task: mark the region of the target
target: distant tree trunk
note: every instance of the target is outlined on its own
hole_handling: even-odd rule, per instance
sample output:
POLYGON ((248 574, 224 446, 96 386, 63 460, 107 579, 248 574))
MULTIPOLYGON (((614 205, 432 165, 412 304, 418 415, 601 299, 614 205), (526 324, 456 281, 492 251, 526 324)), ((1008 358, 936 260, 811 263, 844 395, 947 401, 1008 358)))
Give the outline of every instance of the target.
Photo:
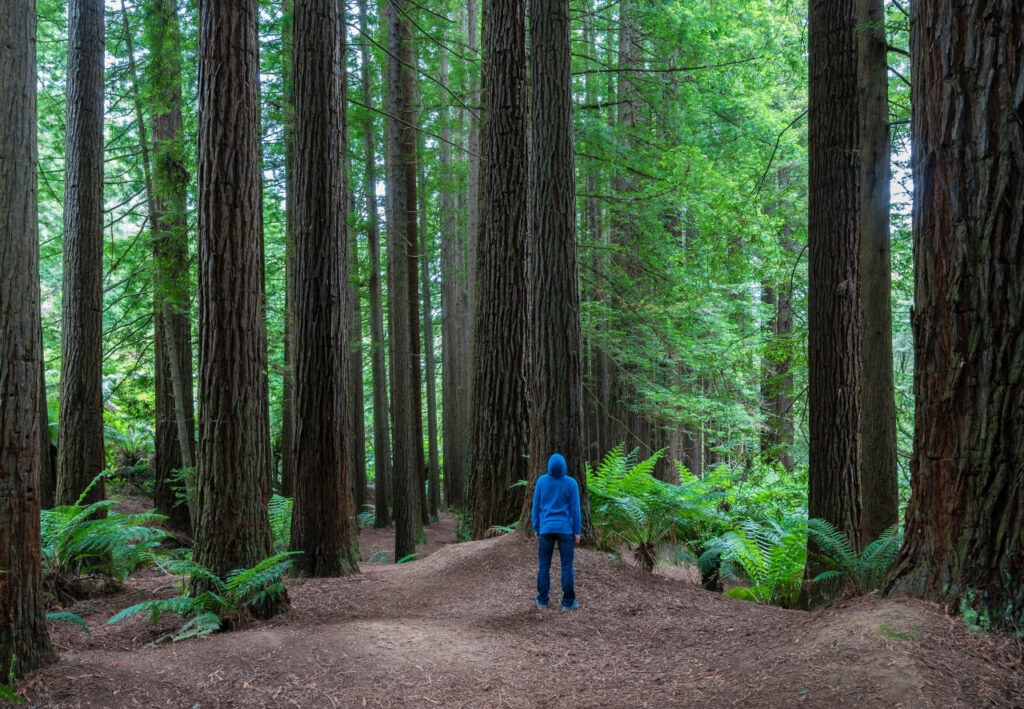
POLYGON ((912 493, 906 519, 906 537, 887 592, 912 595, 954 606, 962 599, 990 616, 994 624, 1019 629, 1024 623, 1024 370, 1020 353, 1024 334, 1024 262, 1021 258, 1024 229, 1024 108, 1020 84, 1024 73, 1024 25, 1018 4, 1012 0, 981 0, 968 4, 918 0, 912 5, 911 30, 913 170, 914 185, 913 224, 915 261, 914 364, 915 432, 911 465, 912 493))
MULTIPOLYGON (((175 470, 195 467, 194 415, 186 201, 189 177, 180 140, 182 131, 181 53, 176 0, 151 0, 145 8, 147 44, 150 48, 148 79, 154 105, 161 111, 153 116, 152 159, 147 143, 141 96, 136 88, 135 98, 148 196, 148 204, 154 255, 154 387, 156 400, 154 505, 159 513, 167 515, 169 527, 182 532, 191 531, 190 506, 184 504, 173 480, 175 470)), ((126 37, 133 78, 135 74, 131 33, 122 2, 126 37)))
MULTIPOLYGON (((57 503, 61 505, 73 504, 90 483, 105 467, 102 397, 102 342, 104 91, 104 3, 100 0, 70 0, 68 11, 68 59, 66 93, 66 138, 61 371, 57 503)), ((86 503, 105 498, 104 484, 99 480, 86 497, 86 503)))
MULTIPOLYGON (((352 445, 349 452, 349 470, 350 486, 354 508, 353 514, 363 513, 367 505, 366 434, 364 411, 363 374, 362 325, 361 298, 359 284, 358 248, 355 231, 349 228, 347 240, 348 244, 349 282, 348 291, 349 313, 347 317, 349 330, 347 402, 352 445)), ((354 196, 348 188, 349 197, 347 214, 355 214, 354 196)), ((346 169, 346 184, 350 186, 351 170, 346 169)))
POLYGON ((387 27, 389 54, 387 62, 388 76, 385 107, 388 115, 387 207, 389 324, 390 328, 391 410, 394 438, 393 473, 393 500, 396 536, 395 557, 397 561, 415 552, 415 528, 420 510, 420 464, 423 449, 420 423, 417 328, 411 322, 418 319, 418 292, 415 266, 416 238, 416 143, 412 102, 414 57, 411 28, 406 15, 406 0, 395 0, 387 8, 387 27))
MULTIPOLYGON (((429 264, 429 242, 427 218, 428 209, 424 167, 422 157, 418 164, 421 231, 420 236, 420 272, 423 308, 423 340, 427 405, 429 463, 428 468, 427 510, 429 516, 436 519, 439 513, 440 503, 440 469, 438 445, 436 382, 433 324, 433 313, 429 264)), ((419 140, 421 157, 424 152, 422 132, 419 140)))
POLYGON ((44 615, 40 550, 40 446, 42 439, 40 410, 41 342, 39 273, 39 243, 37 233, 36 16, 34 3, 0 0, 0 45, 3 49, 3 61, 0 65, 0 93, 4 98, 4 127, 0 134, 0 339, 0 570, 0 651, 0 671, 5 682, 9 669, 18 677, 56 660, 48 635, 44 615))
MULTIPOLYGON (((199 7, 198 265, 199 339, 199 402, 198 517, 194 548, 195 560, 220 575, 253 566, 273 552, 266 506, 270 493, 271 461, 269 431, 261 187, 256 0, 240 0, 232 3, 204 3, 199 7)), ((268 601, 255 610, 262 616, 276 612, 281 605, 268 601)), ((193 585, 202 587, 202 579, 193 578, 193 585)))
POLYGON ((531 464, 527 457, 529 446, 529 303, 527 215, 527 164, 525 0, 495 0, 488 5, 484 25, 485 62, 484 101, 488 108, 484 130, 484 221, 477 247, 477 274, 473 359, 473 443, 471 479, 474 483, 472 537, 481 539, 493 525, 507 525, 519 518, 523 503, 523 488, 512 485, 528 478, 531 464))
MULTIPOLYGON (((452 158, 449 142, 452 137, 450 112, 446 104, 441 113, 441 142, 439 146, 439 163, 443 180, 440 192, 441 250, 442 388, 444 484, 444 502, 446 507, 462 507, 464 499, 464 453, 462 447, 465 437, 464 428, 467 424, 462 407, 461 391, 465 386, 466 370, 461 344, 465 314, 460 308, 460 295, 465 287, 465 268, 462 260, 465 236, 459 233, 455 196, 451 188, 452 158)), ((446 89, 449 84, 449 66, 447 54, 442 51, 440 59, 440 81, 446 89)))
POLYGON ((345 176, 345 121, 346 91, 344 10, 340 0, 295 0, 293 57, 294 83, 295 196, 294 239, 296 280, 294 309, 295 359, 295 490, 291 529, 291 549, 299 552, 291 571, 296 576, 337 576, 358 571, 353 555, 348 462, 352 438, 346 426, 349 402, 346 389, 348 358, 352 356, 347 340, 348 318, 347 206, 345 176))
POLYGON ((576 203, 571 74, 570 23, 569 0, 530 0, 531 145, 534 157, 530 162, 530 180, 533 239, 530 251, 532 282, 531 352, 534 358, 531 374, 530 459, 520 529, 529 533, 533 484, 546 470, 547 458, 557 452, 566 457, 567 471, 579 484, 584 535, 589 541, 594 539, 584 465, 582 355, 576 227, 576 203))
POLYGON ((40 405, 40 497, 42 509, 51 509, 55 504, 57 477, 57 456, 56 447, 52 445, 50 435, 45 374, 45 359, 43 355, 43 347, 44 343, 40 319, 39 327, 40 357, 39 375, 40 405))
MULTIPOLYGON (((369 254, 369 285, 372 377, 373 381, 375 507, 375 527, 385 527, 390 521, 391 473, 387 376, 383 319, 380 247, 377 195, 375 128, 372 112, 366 111, 363 129, 364 168, 364 188, 367 217, 367 238, 369 254)), ((373 97, 370 78, 370 56, 368 43, 362 42, 360 46, 362 99, 367 106, 372 106, 373 97)), ((362 34, 367 35, 366 0, 359 0, 359 21, 362 34)))
MULTIPOLYGON (((860 320, 858 306, 858 112, 857 107, 855 19, 854 0, 811 0, 809 11, 809 178, 808 211, 809 278, 809 459, 809 517, 827 519, 857 547, 860 537, 862 506, 858 461, 860 320)), ((808 573, 812 578, 818 571, 813 554, 808 561, 808 573)))
POLYGON ((285 277, 284 366, 282 374, 282 414, 280 494, 286 497, 294 497, 294 447, 295 443, 294 394, 294 302, 295 298, 294 215, 295 210, 294 195, 294 81, 292 61, 292 50, 294 38, 294 13, 292 0, 283 0, 282 25, 282 55, 284 147, 285 171, 285 277))
POLYGON ((895 393, 893 378, 891 303, 890 214, 890 146, 888 126, 888 85, 887 46, 883 0, 857 0, 857 71, 860 141, 859 205, 860 213, 860 316, 861 320, 860 383, 860 463, 863 504, 860 546, 865 547, 898 521, 898 502, 895 393))

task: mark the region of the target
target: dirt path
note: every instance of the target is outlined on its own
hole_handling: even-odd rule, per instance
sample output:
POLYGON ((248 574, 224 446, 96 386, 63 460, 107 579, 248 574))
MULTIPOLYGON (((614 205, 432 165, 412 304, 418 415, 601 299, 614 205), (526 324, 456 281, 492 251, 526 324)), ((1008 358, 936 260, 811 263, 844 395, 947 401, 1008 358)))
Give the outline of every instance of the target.
MULTIPOLYGON (((62 653, 59 663, 32 676, 23 686, 33 705, 43 707, 409 707, 665 707, 688 706, 1024 707, 1024 678, 1018 649, 974 633, 928 604, 864 598, 810 614, 750 604, 709 593, 686 581, 644 574, 600 552, 581 550, 576 560, 581 611, 575 614, 534 610, 535 545, 515 534, 494 539, 447 546, 428 557, 404 565, 363 563, 361 576, 342 579, 290 581, 293 609, 274 620, 239 631, 168 645, 148 644, 174 624, 169 620, 156 629, 143 619, 102 627, 112 610, 151 596, 175 593, 166 578, 148 575, 132 580, 125 595, 78 605, 94 632, 91 638, 62 627, 55 636, 62 653)), ((388 539, 383 532, 364 530, 363 555, 388 539)), ((441 521, 435 542, 450 534, 441 521)))

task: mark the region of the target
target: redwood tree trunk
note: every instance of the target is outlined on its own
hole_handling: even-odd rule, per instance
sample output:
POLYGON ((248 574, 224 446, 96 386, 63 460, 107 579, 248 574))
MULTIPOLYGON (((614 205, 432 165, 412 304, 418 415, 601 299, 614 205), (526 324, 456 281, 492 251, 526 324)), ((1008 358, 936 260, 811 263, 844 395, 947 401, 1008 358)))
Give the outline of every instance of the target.
POLYGON ((36 20, 34 3, 4 0, 0 4, 0 45, 3 49, 3 61, 0 65, 0 93, 4 98, 5 127, 0 133, 0 337, 0 570, 0 671, 5 682, 9 668, 19 677, 56 659, 49 640, 44 616, 40 551, 40 446, 42 439, 40 408, 41 331, 40 326, 39 250, 37 231, 36 20))
POLYGON ((340 0, 295 0, 293 52, 294 85, 295 195, 294 241, 296 278, 294 312, 295 407, 294 500, 291 529, 291 549, 299 552, 291 571, 298 576, 337 576, 358 570, 352 553, 347 452, 353 441, 346 427, 348 401, 346 394, 348 345, 347 338, 347 203, 345 191, 345 108, 346 92, 344 10, 340 0))
MULTIPOLYGON (((198 138, 199 330, 199 401, 198 518, 194 551, 196 561, 222 576, 235 569, 252 567, 273 552, 266 504, 270 494, 270 456, 261 191, 256 0, 239 0, 233 3, 205 2, 199 7, 199 134, 198 138)), ((267 616, 278 607, 269 601, 256 611, 267 616)))
POLYGON ((975 608, 989 612, 994 622, 1019 629, 1024 621, 1024 384, 1021 350, 1024 333, 1024 158, 1024 21, 1015 0, 979 0, 970 4, 935 0, 918 0, 912 6, 911 24, 913 173, 915 188, 913 214, 915 266, 915 434, 911 464, 912 492, 906 520, 906 539, 888 589, 953 605, 966 596, 975 608))
POLYGON ((186 204, 189 177, 181 144, 182 128, 181 51, 176 0, 154 0, 147 9, 147 37, 150 48, 150 83, 161 112, 153 116, 151 224, 155 262, 155 383, 156 403, 154 504, 159 512, 168 516, 170 526, 181 531, 189 531, 191 527, 188 505, 183 504, 172 480, 173 470, 195 466, 194 416, 188 241, 186 204))
POLYGON ((473 433, 471 479, 474 483, 472 537, 481 539, 493 525, 507 525, 519 518, 523 503, 523 488, 512 484, 529 477, 529 376, 529 296, 527 230, 527 165, 525 0, 494 0, 487 8, 484 24, 485 63, 484 100, 487 110, 484 130, 483 219, 477 250, 476 297, 473 357, 473 433))
POLYGON ((415 526, 420 512, 422 443, 417 350, 418 326, 413 328, 412 319, 418 319, 418 294, 416 265, 416 145, 413 108, 411 102, 413 91, 412 60, 413 55, 411 27, 404 13, 408 9, 405 0, 396 0, 387 8, 387 28, 389 52, 386 109, 389 116, 387 147, 387 225, 389 264, 389 299, 391 391, 391 409, 394 437, 393 482, 393 502, 396 534, 395 559, 399 560, 415 552, 415 526))
MULTIPOLYGON (((70 0, 68 10, 68 59, 66 93, 66 137, 61 367, 57 505, 73 504, 93 479, 104 470, 102 387, 103 169, 104 139, 104 3, 100 0, 70 0)), ((101 480, 88 492, 86 503, 102 499, 106 494, 101 480)))
POLYGON ((293 4, 291 0, 283 0, 282 25, 282 60, 284 131, 283 137, 285 168, 285 255, 284 366, 282 377, 282 426, 280 460, 280 495, 293 498, 294 492, 294 348, 293 344, 294 322, 293 308, 294 304, 295 267, 294 260, 294 136, 294 80, 292 62, 292 52, 294 19, 293 4))
POLYGON ((579 484, 584 537, 593 539, 584 468, 582 362, 576 223, 576 203, 571 76, 570 13, 569 0, 530 0, 531 143, 534 157, 530 162, 530 180, 533 239, 531 251, 532 297, 531 329, 533 362, 528 481, 519 529, 528 532, 533 484, 546 470, 547 459, 556 451, 565 457, 568 472, 579 484))
POLYGON ((888 126, 888 72, 883 0, 857 0, 857 35, 860 148, 859 198, 860 212, 860 315, 861 321, 860 376, 860 461, 863 510, 860 534, 862 548, 876 539, 887 529, 897 523, 898 500, 895 393, 893 377, 891 306, 891 268, 889 231, 890 183, 890 146, 888 126))
MULTIPOLYGON (((428 209, 424 166, 421 158, 418 165, 421 230, 420 237, 420 275, 422 296, 424 361, 425 369, 425 385, 427 401, 427 425, 428 452, 426 509, 429 517, 436 519, 439 513, 440 503, 440 469, 438 443, 437 418, 436 377, 433 322, 432 289, 429 265, 429 242, 427 218, 428 209)), ((420 153, 423 154, 423 135, 420 134, 420 153)))
MULTIPOLYGON (((366 111, 363 129, 364 169, 364 189, 367 217, 367 237, 370 269, 369 284, 371 347, 371 360, 373 387, 375 507, 375 527, 385 527, 390 521, 391 463, 387 379, 383 317, 380 247, 377 195, 375 129, 372 111, 366 111)), ((360 44, 362 99, 367 106, 373 106, 370 76, 370 55, 367 41, 360 44)), ((362 34, 367 35, 366 0, 359 0, 359 21, 362 34)))
MULTIPOLYGON (((858 298, 858 137, 854 0, 811 0, 809 11, 809 184, 808 188, 809 320, 809 516, 829 521, 858 547, 862 513, 858 453, 859 406, 858 401, 860 326, 858 298)), ((808 574, 817 575, 814 557, 809 558, 808 574)))

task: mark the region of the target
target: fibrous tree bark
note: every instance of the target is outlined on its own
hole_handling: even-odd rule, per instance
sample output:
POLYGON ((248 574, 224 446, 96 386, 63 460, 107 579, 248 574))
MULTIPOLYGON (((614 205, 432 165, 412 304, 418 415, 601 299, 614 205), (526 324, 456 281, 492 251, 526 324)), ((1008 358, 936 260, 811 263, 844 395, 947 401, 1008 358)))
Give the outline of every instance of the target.
POLYGON ((294 494, 294 348, 293 344, 294 316, 293 312, 295 276, 294 249, 294 81, 292 62, 293 28, 294 11, 292 0, 282 0, 282 82, 283 136, 285 171, 285 294, 282 387, 282 421, 279 492, 283 496, 291 498, 294 494))
POLYGON ((889 235, 890 179, 890 142, 889 138, 887 45, 883 0, 857 0, 857 72, 860 142, 859 188, 860 270, 860 291, 859 302, 861 326, 860 361, 860 464, 863 507, 860 534, 860 546, 865 547, 898 521, 898 495, 895 394, 893 375, 890 239, 889 235))
POLYGON ((571 74, 570 7, 568 0, 530 0, 531 155, 529 173, 532 239, 530 272, 532 276, 531 341, 531 406, 528 484, 519 528, 528 531, 533 484, 546 470, 547 459, 556 451, 565 457, 568 472, 579 484, 584 537, 593 539, 584 465, 583 427, 582 352, 576 224, 576 203, 571 74))
MULTIPOLYGON (((862 518, 860 479, 858 463, 860 320, 858 294, 858 128, 854 0, 812 0, 809 7, 809 156, 808 219, 809 279, 808 309, 809 425, 809 516, 828 520, 857 548, 862 518)), ((814 553, 809 558, 808 575, 817 575, 814 553)))
POLYGON ((484 126, 483 219, 477 246, 475 323, 474 328, 471 480, 473 487, 473 538, 482 538, 495 525, 507 525, 519 518, 523 502, 523 489, 513 484, 529 476, 529 327, 529 304, 527 214, 527 163, 525 2, 521 0, 496 0, 488 6, 484 21, 484 100, 487 110, 484 126))
MULTIPOLYGON (((259 126, 257 25, 255 0, 240 0, 231 3, 203 2, 199 8, 199 41, 198 230, 199 374, 198 516, 194 550, 194 560, 221 576, 240 568, 250 568, 271 554, 272 544, 266 504, 270 495, 271 471, 268 400, 259 126)), ((272 614, 287 598, 280 596, 253 610, 262 615, 272 614)), ((201 577, 192 582, 201 587, 201 577)))
POLYGON ((407 7, 405 0, 397 0, 388 4, 387 15, 388 47, 386 105, 388 133, 387 192, 388 287, 390 335, 391 409, 393 428, 393 504, 396 536, 395 557, 397 561, 415 552, 415 527, 421 513, 421 462, 423 457, 419 387, 417 251, 416 152, 413 67, 415 62, 411 26, 406 15, 407 7))
MULTIPOLYGON (((186 204, 189 174, 185 164, 182 130, 182 59, 176 0, 150 0, 145 7, 147 44, 149 48, 148 83, 151 94, 149 103, 152 107, 152 151, 147 147, 141 97, 136 93, 138 119, 147 175, 148 203, 154 255, 154 322, 155 396, 156 400, 154 504, 159 512, 168 516, 168 525, 177 530, 187 532, 191 530, 191 515, 178 484, 174 482, 176 470, 195 467, 195 451, 188 240, 186 204)), ((131 38, 125 13, 126 36, 132 61, 131 38)))
POLYGON ((994 623, 1019 629, 1024 623, 1024 293, 1024 107, 1024 16, 1014 0, 981 0, 971 3, 919 0, 912 5, 910 49, 912 70, 912 166, 914 182, 913 223, 915 263, 914 366, 915 430, 911 467, 911 498, 907 512, 905 541, 887 591, 908 594, 956 606, 962 598, 979 611, 987 612, 994 623))
MULTIPOLYGON (((363 127, 364 173, 364 194, 367 223, 367 240, 369 256, 369 284, 371 351, 371 372, 373 384, 374 454, 374 485, 375 527, 384 527, 390 522, 391 462, 387 378, 383 316, 379 223, 378 216, 375 137, 376 130, 372 112, 366 111, 363 127)), ((367 41, 360 44, 362 101, 372 107, 372 96, 370 74, 370 54, 367 41)), ((361 33, 366 37, 368 30, 366 0, 359 0, 359 20, 361 33)))
POLYGON ((353 555, 348 467, 351 436, 347 429, 348 329, 347 202, 345 184, 345 117, 346 93, 344 11, 341 0, 295 0, 293 50, 294 90, 294 248, 296 274, 294 312, 295 409, 294 500, 291 529, 291 549, 299 552, 291 571, 299 576, 337 576, 358 570, 353 555))
POLYGON ((4 128, 0 135, 0 357, 0 571, 0 667, 5 674, 11 669, 17 677, 55 660, 44 617, 40 548, 40 447, 42 436, 39 403, 41 354, 39 250, 37 231, 36 21, 35 4, 16 0, 1 0, 0 45, 3 49, 3 61, 0 65, 0 93, 4 98, 4 128))
MULTIPOLYGON (((103 171, 104 63, 104 3, 100 0, 70 0, 68 8, 68 61, 66 91, 66 136, 61 366, 57 504, 73 504, 104 467, 102 392, 103 171)), ((102 480, 91 488, 85 502, 104 499, 104 486, 102 480)))

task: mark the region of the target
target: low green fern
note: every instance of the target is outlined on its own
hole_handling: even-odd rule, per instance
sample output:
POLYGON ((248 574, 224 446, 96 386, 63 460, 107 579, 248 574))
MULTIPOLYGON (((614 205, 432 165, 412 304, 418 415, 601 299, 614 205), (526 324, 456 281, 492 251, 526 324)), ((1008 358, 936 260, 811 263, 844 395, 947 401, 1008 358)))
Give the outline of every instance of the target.
POLYGON ((254 609, 280 597, 285 591, 283 577, 293 561, 289 558, 298 552, 283 552, 268 558, 251 568, 235 570, 222 578, 209 569, 186 558, 165 562, 160 566, 166 573, 183 576, 183 595, 168 599, 159 599, 141 602, 117 612, 106 624, 111 624, 147 612, 154 626, 158 625, 163 614, 172 613, 184 619, 185 623, 171 635, 171 641, 176 641, 209 634, 234 625, 254 609), (207 589, 195 595, 189 595, 187 577, 198 578, 205 582, 207 589))
POLYGON ((272 533, 272 537, 275 550, 280 551, 286 550, 290 543, 290 532, 292 515, 293 499, 274 494, 268 504, 268 514, 272 533))
POLYGON ((846 584, 857 596, 880 587, 896 559, 902 540, 898 524, 891 527, 859 553, 855 553, 847 537, 826 520, 814 518, 808 521, 808 530, 811 538, 819 548, 824 565, 831 567, 812 579, 817 582, 826 581, 846 584))
POLYGON ((798 599, 806 560, 806 547, 807 533, 806 522, 800 518, 787 518, 780 522, 770 521, 765 523, 749 520, 739 523, 734 530, 719 537, 710 544, 707 554, 719 554, 723 563, 723 574, 744 577, 750 584, 731 589, 724 595, 740 599, 791 607, 795 605, 798 599))
POLYGON ((41 511, 41 550, 44 577, 57 593, 76 579, 89 575, 121 581, 141 565, 148 563, 152 559, 154 549, 171 535, 155 525, 167 518, 154 513, 120 514, 111 510, 118 503, 113 500, 104 500, 88 504, 83 503, 87 492, 103 476, 98 476, 74 504, 41 511), (99 511, 108 511, 104 518, 93 518, 99 511))

